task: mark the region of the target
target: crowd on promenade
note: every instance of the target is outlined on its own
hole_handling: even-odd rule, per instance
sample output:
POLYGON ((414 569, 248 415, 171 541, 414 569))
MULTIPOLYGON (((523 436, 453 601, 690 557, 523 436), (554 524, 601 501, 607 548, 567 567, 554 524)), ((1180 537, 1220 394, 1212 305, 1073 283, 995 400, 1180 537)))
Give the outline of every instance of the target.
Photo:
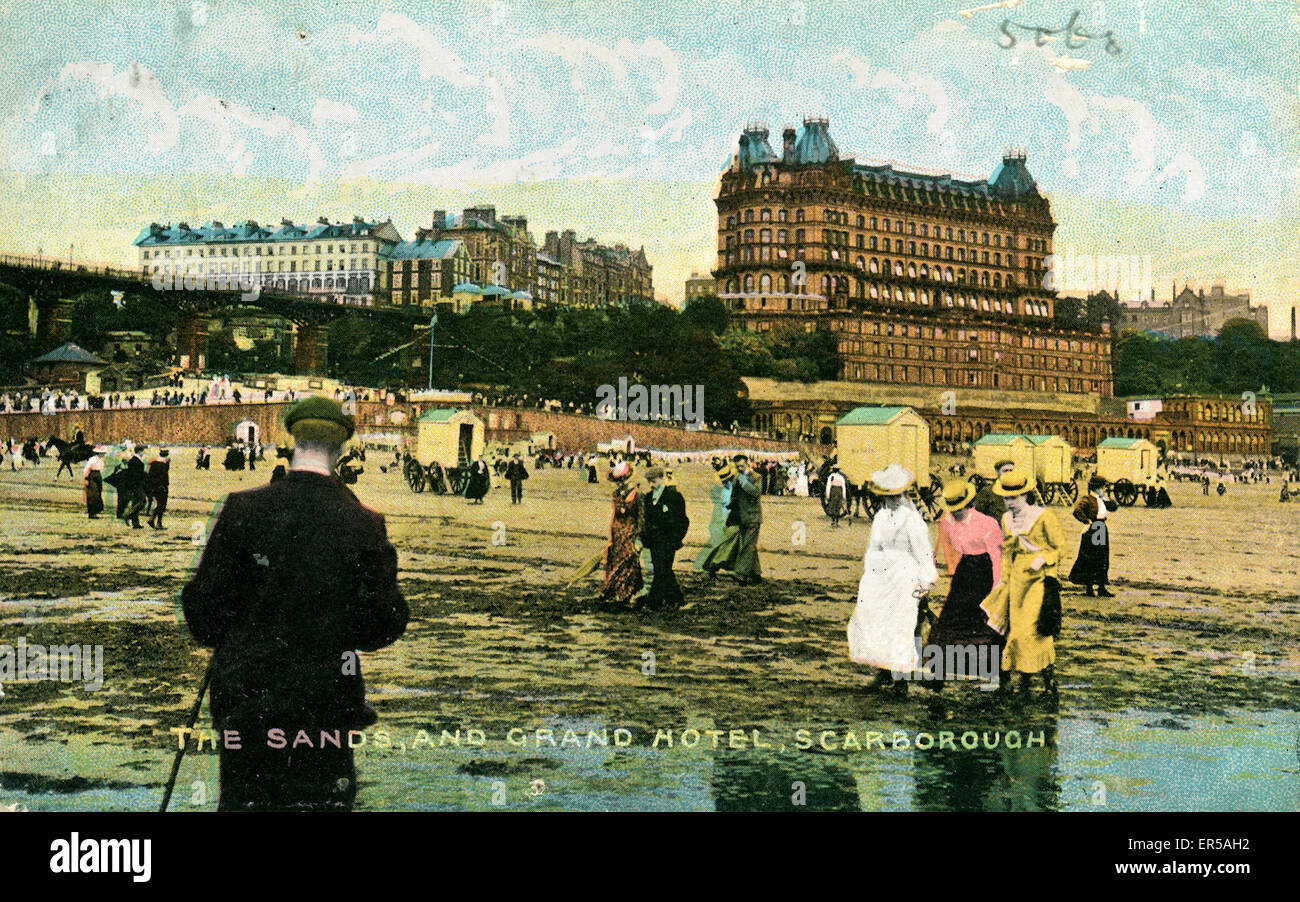
MULTIPOLYGON (((0 393, 0 413, 29 413, 52 414, 64 411, 93 410, 124 410, 175 406, 267 402, 292 402, 303 394, 293 389, 255 388, 232 381, 229 376, 222 375, 202 382, 175 378, 165 387, 99 394, 77 392, 70 389, 13 390, 0 393)), ((342 401, 367 401, 384 397, 379 390, 341 388, 334 391, 336 399, 342 401)))

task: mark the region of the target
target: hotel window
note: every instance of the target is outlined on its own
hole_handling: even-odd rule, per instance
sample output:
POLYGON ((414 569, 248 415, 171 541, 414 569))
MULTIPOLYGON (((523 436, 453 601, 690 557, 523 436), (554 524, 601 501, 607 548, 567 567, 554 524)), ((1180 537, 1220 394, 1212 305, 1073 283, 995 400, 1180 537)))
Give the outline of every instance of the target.
POLYGON ((960 242, 965 242, 965 231, 966 230, 962 229, 958 231, 958 235, 957 240, 960 242))
POLYGON ((804 216, 804 209, 796 209, 796 222, 803 222, 805 217, 804 216))
POLYGON ((890 222, 887 218, 881 220, 881 229, 886 232, 890 231, 890 222))
POLYGON ((984 245, 988 245, 990 241, 990 237, 989 233, 982 233, 982 242, 984 245))
POLYGON ((770 243, 771 239, 771 230, 766 228, 761 230, 760 235, 760 242, 765 243, 770 243))
POLYGON ((783 244, 787 242, 788 238, 788 234, 786 230, 782 229, 777 231, 777 242, 783 244))
POLYGON ((985 264, 989 263, 989 251, 982 251, 982 257, 981 262, 985 264))
POLYGON ((876 236, 871 236, 869 240, 869 249, 876 250, 878 247, 878 240, 876 236))
POLYGON ((805 240, 805 229, 797 229, 795 232, 795 244, 803 244, 805 240))
POLYGON ((870 228, 874 230, 878 228, 878 222, 877 217, 872 217, 870 220, 870 228))
POLYGON ((903 230, 903 222, 900 220, 895 220, 895 231, 901 233, 903 230))
POLYGON ((856 234, 856 247, 860 249, 864 247, 864 236, 861 234, 856 234))
POLYGON ((788 212, 785 208, 778 210, 777 215, 777 219, 779 222, 783 222, 787 221, 788 216, 788 212))
POLYGON ((900 254, 904 252, 904 247, 902 239, 896 239, 894 244, 894 248, 895 252, 900 254))
POLYGON ((917 270, 914 263, 909 263, 907 270, 908 277, 915 278, 917 274, 917 270))
POLYGON ((860 213, 856 218, 856 227, 860 229, 864 227, 864 218, 860 213))
POLYGON ((752 243, 754 239, 754 230, 750 229, 746 229, 744 233, 744 241, 747 243, 752 243))
POLYGON ((916 224, 913 222, 908 222, 908 229, 910 235, 916 235, 916 224))
POLYGON ((952 246, 947 246, 945 249, 946 252, 945 257, 950 260, 954 259, 954 250, 952 246))
POLYGON ((913 255, 917 254, 916 253, 916 241, 909 241, 908 246, 908 252, 913 255))
POLYGON ((753 221, 753 209, 749 209, 744 211, 744 222, 748 223, 753 221))
POLYGON ((771 209, 762 209, 760 216, 761 221, 768 222, 766 221, 771 221, 771 209))

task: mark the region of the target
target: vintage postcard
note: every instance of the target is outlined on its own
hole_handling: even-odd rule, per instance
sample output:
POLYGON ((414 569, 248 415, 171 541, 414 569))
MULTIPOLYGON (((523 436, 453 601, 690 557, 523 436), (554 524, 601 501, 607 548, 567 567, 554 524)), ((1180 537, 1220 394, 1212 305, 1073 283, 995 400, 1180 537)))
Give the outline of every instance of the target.
MULTIPOLYGON (((16 0, 2 9, 3 221, 0 238, 0 809, 7 812, 235 811, 1295 811, 1300 804, 1300 461, 1300 237, 1300 16, 1294 3, 1173 0, 901 0, 306 2, 16 0)), ((74 842, 54 850, 53 871, 90 869, 74 842)))

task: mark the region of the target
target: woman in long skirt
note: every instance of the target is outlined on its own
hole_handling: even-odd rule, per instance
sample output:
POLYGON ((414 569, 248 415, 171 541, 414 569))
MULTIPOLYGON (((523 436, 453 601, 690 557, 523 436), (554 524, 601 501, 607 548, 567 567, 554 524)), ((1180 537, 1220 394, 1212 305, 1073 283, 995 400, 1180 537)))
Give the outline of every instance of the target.
POLYGON ((825 489, 826 512, 830 518, 832 527, 837 527, 839 520, 845 515, 847 500, 847 480, 837 464, 832 466, 826 478, 825 489))
POLYGON ((1059 598, 1058 567, 1065 540, 1059 521, 1053 512, 1030 502, 1036 484, 1035 477, 1018 468, 1000 475, 993 490, 1006 499, 1007 511, 1003 518, 1004 541, 1003 546, 1002 580, 980 606, 988 616, 989 625, 1005 637, 1001 666, 1004 686, 1008 685, 1011 673, 1020 673, 1021 690, 1027 692, 1032 675, 1042 673, 1045 693, 1052 696, 1058 691, 1054 673, 1055 651, 1053 637, 1038 633, 1039 618, 1050 579, 1059 598))
POLYGON ((466 483, 465 496, 474 503, 481 503, 490 488, 490 472, 485 460, 481 456, 471 464, 469 476, 466 483))
MULTIPOLYGON (((937 576, 928 530, 921 515, 904 494, 912 481, 912 474, 896 463, 871 476, 872 490, 883 498, 883 506, 872 520, 871 532, 864 559, 856 607, 847 628, 850 656, 855 663, 870 665, 878 670, 868 689, 879 689, 892 675, 911 674, 917 670, 919 658, 915 635, 920 595, 933 586, 937 576)), ((906 692, 906 682, 898 682, 896 687, 906 692)))
MULTIPOLYGON (((937 680, 976 676, 976 673, 960 674, 946 672, 944 662, 951 660, 975 664, 1001 660, 1002 637, 989 627, 980 605, 1000 580, 1003 535, 997 521, 972 507, 978 491, 967 480, 953 480, 945 485, 939 505, 945 511, 938 523, 938 545, 951 582, 948 595, 929 641, 929 645, 943 650, 932 676, 937 680), (962 655, 957 655, 955 647, 961 647, 962 655), (974 649, 974 659, 966 653, 974 649)), ((941 688, 944 683, 936 681, 935 688, 941 688)))
POLYGON ((715 470, 716 483, 710 490, 710 499, 713 505, 711 518, 709 524, 709 542, 696 557, 693 567, 698 572, 704 572, 703 562, 709 555, 723 540, 726 528, 731 492, 736 471, 732 462, 728 461, 715 470))
POLYGON ((84 488, 84 494, 88 517, 94 520, 104 510, 102 473, 103 467, 103 459, 97 451, 88 460, 83 470, 84 488))
POLYGON ((631 484, 632 468, 626 461, 621 461, 610 472, 609 477, 615 484, 610 532, 611 538, 605 553, 605 575, 600 594, 602 600, 629 601, 642 587, 639 539, 643 522, 643 509, 639 491, 631 484))
POLYGON ((1093 596, 1093 585, 1097 587, 1097 595, 1109 598, 1112 594, 1107 590, 1109 563, 1109 541, 1107 515, 1111 507, 1105 495, 1106 479, 1095 475, 1088 482, 1088 495, 1081 497, 1072 515, 1087 527, 1081 535, 1078 555, 1069 575, 1070 582, 1085 586, 1085 595, 1093 596))

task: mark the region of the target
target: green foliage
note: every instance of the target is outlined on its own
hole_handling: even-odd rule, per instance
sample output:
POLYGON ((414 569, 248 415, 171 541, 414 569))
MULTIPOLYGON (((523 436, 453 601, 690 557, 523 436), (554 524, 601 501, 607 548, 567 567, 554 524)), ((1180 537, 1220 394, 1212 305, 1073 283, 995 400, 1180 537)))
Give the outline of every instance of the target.
POLYGON ((1258 391, 1265 386, 1272 392, 1294 392, 1300 390, 1300 343, 1270 341, 1256 322, 1237 318, 1226 323, 1215 338, 1188 338, 1175 341, 1164 340, 1140 333, 1122 333, 1114 344, 1113 361, 1116 395, 1195 393, 1236 394, 1246 391, 1258 391))
POLYGON ((703 295, 692 299, 686 303, 684 313, 688 321, 692 323, 695 327, 707 330, 715 335, 722 335, 727 329, 731 318, 724 302, 712 295, 703 295))
POLYGON ((769 377, 785 381, 800 381, 809 382, 839 377, 839 363, 833 335, 827 330, 804 331, 790 326, 764 333, 733 326, 722 337, 722 344, 729 352, 737 372, 744 376, 769 377))

